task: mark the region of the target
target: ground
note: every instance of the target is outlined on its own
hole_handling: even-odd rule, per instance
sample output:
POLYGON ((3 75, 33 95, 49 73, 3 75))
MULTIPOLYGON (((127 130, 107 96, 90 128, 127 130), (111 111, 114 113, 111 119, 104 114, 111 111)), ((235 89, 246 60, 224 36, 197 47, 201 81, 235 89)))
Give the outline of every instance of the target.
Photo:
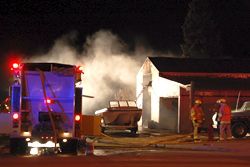
POLYGON ((8 145, 7 138, 0 140, 1 147, 0 160, 0 165, 12 167, 17 166, 25 166, 25 167, 50 165, 64 167, 71 165, 75 167, 80 166, 88 165, 88 167, 100 166, 104 167, 106 166, 110 167, 125 166, 135 167, 142 166, 142 167, 151 166, 157 167, 164 166, 173 166, 171 167, 179 166, 183 167, 184 166, 218 166, 222 167, 227 166, 249 166, 250 158, 249 148, 250 146, 249 137, 242 139, 235 139, 228 141, 221 142, 216 140, 212 141, 207 140, 206 132, 201 134, 202 141, 199 143, 194 143, 191 139, 191 134, 175 134, 164 131, 145 131, 133 136, 129 133, 123 133, 119 132, 113 133, 108 133, 105 135, 97 137, 89 137, 86 141, 94 143, 94 149, 93 154, 63 155, 21 156, 13 156, 8 153, 8 145))
MULTIPOLYGON (((145 152, 148 150, 152 151, 153 150, 158 151, 166 149, 170 150, 198 150, 211 151, 224 150, 228 148, 223 148, 222 144, 230 142, 232 141, 218 142, 218 137, 215 131, 215 137, 213 141, 208 141, 207 132, 201 132, 200 134, 201 142, 195 144, 192 139, 192 134, 178 134, 170 132, 166 130, 145 129, 136 134, 132 134, 128 131, 129 132, 119 131, 110 131, 100 136, 87 136, 87 142, 93 143, 94 149, 94 153, 97 155, 104 155, 117 154, 129 152, 145 152)), ((8 137, 3 135, 0 139, 0 154, 8 154, 9 150, 8 145, 8 137)), ((250 140, 250 138, 247 137, 243 139, 233 139, 232 143, 242 142, 246 140, 250 140)))

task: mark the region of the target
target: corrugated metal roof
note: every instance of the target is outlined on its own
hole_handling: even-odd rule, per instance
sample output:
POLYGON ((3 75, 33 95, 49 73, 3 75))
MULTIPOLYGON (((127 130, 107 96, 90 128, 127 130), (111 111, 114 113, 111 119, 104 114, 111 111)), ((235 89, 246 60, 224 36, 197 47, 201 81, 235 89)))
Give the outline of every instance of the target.
POLYGON ((202 58, 204 59, 198 58, 189 58, 159 57, 149 57, 150 60, 159 71, 160 72, 197 72, 218 73, 250 73, 250 59, 231 59, 227 58, 221 59, 211 59, 213 58, 208 59, 202 58))

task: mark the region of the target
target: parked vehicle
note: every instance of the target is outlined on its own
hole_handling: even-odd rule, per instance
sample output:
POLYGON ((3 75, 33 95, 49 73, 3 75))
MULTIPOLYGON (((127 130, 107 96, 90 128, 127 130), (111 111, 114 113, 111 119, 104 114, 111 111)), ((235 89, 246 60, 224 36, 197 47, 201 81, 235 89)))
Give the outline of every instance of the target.
POLYGON ((250 131, 250 101, 245 101, 247 102, 244 102, 241 108, 234 110, 232 110, 232 121, 231 119, 232 135, 236 138, 241 138, 246 136, 250 131))
POLYGON ((141 117, 142 113, 142 109, 138 108, 135 101, 129 100, 115 100, 109 102, 109 107, 101 110, 96 111, 95 114, 101 116, 101 126, 102 132, 106 132, 104 131, 110 129, 121 130, 130 130, 134 135, 138 130, 138 124, 137 124, 141 117))
POLYGON ((76 87, 82 72, 77 66, 64 64, 52 63, 14 63, 12 67, 13 75, 13 82, 10 88, 10 93, 11 107, 10 111, 12 122, 11 120, 12 131, 10 135, 10 152, 14 154, 25 154, 29 152, 31 154, 39 154, 45 152, 77 153, 78 146, 81 141, 80 134, 80 127, 82 99, 82 87, 76 87))
MULTIPOLYGON (((232 116, 231 123, 231 128, 233 137, 238 138, 242 138, 246 136, 248 132, 249 134, 250 132, 250 101, 245 101, 242 106, 238 109, 232 110, 231 115, 232 116)), ((218 115, 217 111, 213 116, 213 128, 217 129, 219 128, 217 125, 217 113, 218 115)))

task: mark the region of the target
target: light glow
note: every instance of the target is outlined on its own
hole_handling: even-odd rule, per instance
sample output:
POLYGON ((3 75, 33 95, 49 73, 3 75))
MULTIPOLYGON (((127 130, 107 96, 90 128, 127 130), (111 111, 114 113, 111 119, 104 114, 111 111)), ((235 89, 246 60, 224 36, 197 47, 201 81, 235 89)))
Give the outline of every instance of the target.
MULTIPOLYGON (((49 141, 45 143, 41 143, 37 141, 33 141, 35 142, 28 142, 28 147, 37 148, 44 147, 47 148, 45 147, 50 148, 51 148, 55 147, 55 143, 51 141, 49 141)), ((59 143, 58 144, 57 142, 56 147, 59 147, 59 143)))
POLYGON ((31 148, 30 153, 32 155, 38 155, 39 151, 38 153, 38 148, 31 148))
POLYGON ((20 117, 19 116, 18 113, 14 113, 13 115, 13 119, 16 120, 20 117))
POLYGON ((10 70, 15 72, 19 72, 17 71, 21 70, 21 68, 20 63, 16 62, 14 62, 10 64, 10 70))
POLYGON ((15 69, 19 68, 19 64, 17 63, 13 63, 12 65, 13 69, 15 69))
POLYGON ((31 136, 31 132, 25 131, 27 132, 23 132, 22 135, 25 136, 31 136))
POLYGON ((72 135, 72 134, 68 132, 65 132, 61 135, 64 137, 71 137, 72 135))
POLYGON ((78 121, 76 122, 80 121, 81 118, 80 115, 75 115, 75 121, 78 121))
POLYGON ((76 72, 79 73, 83 73, 83 69, 84 70, 82 66, 78 66, 76 69, 76 72))
POLYGON ((45 99, 44 102, 45 103, 49 104, 53 103, 53 100, 49 99, 45 99))

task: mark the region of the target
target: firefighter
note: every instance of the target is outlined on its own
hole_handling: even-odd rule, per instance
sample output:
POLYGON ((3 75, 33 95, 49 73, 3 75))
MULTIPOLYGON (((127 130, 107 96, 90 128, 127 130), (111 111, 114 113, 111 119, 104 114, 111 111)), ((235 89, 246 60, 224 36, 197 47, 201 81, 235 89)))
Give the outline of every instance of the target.
POLYGON ((202 102, 200 99, 196 99, 198 100, 195 100, 195 104, 194 105, 191 109, 190 115, 193 125, 193 138, 195 142, 201 141, 200 140, 198 134, 198 130, 201 126, 202 122, 203 124, 204 118, 204 113, 201 106, 202 102))
POLYGON ((218 118, 220 122, 220 135, 219 140, 222 141, 226 139, 232 139, 231 128, 231 110, 230 106, 226 104, 226 100, 224 99, 220 99, 216 101, 218 102, 217 103, 221 104, 220 105, 218 116, 218 118))

